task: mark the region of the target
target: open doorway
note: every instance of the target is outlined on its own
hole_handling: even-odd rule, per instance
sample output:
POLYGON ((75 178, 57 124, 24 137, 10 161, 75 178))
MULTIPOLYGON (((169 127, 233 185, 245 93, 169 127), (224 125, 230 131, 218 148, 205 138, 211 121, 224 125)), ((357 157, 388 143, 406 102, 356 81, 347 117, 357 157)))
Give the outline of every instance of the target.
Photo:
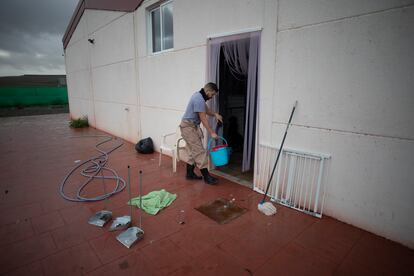
POLYGON ((210 43, 210 80, 217 83, 219 87, 219 96, 216 102, 212 104, 213 109, 221 114, 223 117, 224 124, 222 129, 217 128, 218 134, 224 137, 232 149, 232 154, 228 165, 216 168, 217 173, 231 180, 250 187, 253 186, 255 141, 256 133, 257 91, 259 43, 260 34, 256 33, 248 33, 246 34, 219 38, 218 42, 214 41, 210 43))
POLYGON ((220 89, 219 98, 219 112, 223 117, 223 134, 232 150, 232 154, 228 165, 217 169, 220 171, 238 179, 253 183, 253 169, 243 172, 242 167, 245 123, 246 115, 246 109, 247 77, 231 69, 225 59, 223 45, 220 54, 220 66, 219 75, 220 73, 219 84, 220 89))

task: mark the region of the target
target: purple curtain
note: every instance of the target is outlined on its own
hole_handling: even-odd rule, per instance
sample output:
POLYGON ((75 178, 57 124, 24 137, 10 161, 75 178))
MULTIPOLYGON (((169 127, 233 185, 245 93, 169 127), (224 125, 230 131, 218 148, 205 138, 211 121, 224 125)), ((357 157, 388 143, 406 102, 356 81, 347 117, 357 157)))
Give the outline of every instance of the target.
MULTIPOLYGON (((218 39, 213 40, 209 40, 208 55, 208 71, 207 82, 214 82, 219 86, 220 53, 221 45, 222 41, 218 39)), ((219 112, 219 101, 218 97, 214 97, 209 104, 210 109, 215 112, 219 112)), ((217 125, 216 119, 209 118, 210 127, 211 125, 215 129, 217 125)), ((208 139, 210 138, 210 134, 207 134, 208 139)), ((222 133, 216 133, 221 136, 222 136, 222 133)))
POLYGON ((245 80, 248 76, 249 56, 249 47, 250 39, 248 38, 246 39, 242 39, 235 41, 231 41, 223 43, 222 46, 223 52, 226 62, 229 66, 231 74, 237 79, 241 80, 245 80))
MULTIPOLYGON (((229 65, 230 71, 236 78, 247 78, 247 90, 244 137, 242 171, 247 171, 250 169, 254 152, 254 135, 256 112, 256 105, 258 85, 257 78, 260 41, 260 31, 210 39, 208 43, 208 81, 214 82, 219 84, 219 74, 220 52, 223 48, 223 53, 227 64, 229 65)), ((217 112, 219 108, 218 99, 216 96, 210 103, 210 107, 213 111, 217 112)), ((216 122, 213 119, 210 123, 214 129, 216 126, 216 122)), ((222 133, 217 134, 222 136, 222 133)))

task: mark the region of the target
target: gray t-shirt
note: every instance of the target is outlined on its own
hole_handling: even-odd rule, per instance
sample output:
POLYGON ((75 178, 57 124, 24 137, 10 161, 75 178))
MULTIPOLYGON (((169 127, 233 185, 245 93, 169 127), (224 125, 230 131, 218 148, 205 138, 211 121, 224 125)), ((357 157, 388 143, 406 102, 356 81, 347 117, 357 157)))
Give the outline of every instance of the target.
POLYGON ((182 118, 182 120, 188 120, 193 122, 198 125, 201 123, 198 113, 199 112, 206 112, 206 105, 205 101, 199 90, 192 95, 188 104, 185 112, 182 118))

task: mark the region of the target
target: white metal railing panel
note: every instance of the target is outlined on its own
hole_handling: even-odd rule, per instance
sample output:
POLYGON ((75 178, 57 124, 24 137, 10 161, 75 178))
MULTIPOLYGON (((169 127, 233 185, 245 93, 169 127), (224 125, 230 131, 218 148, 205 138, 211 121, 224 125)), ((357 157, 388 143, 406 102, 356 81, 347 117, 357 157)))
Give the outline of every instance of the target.
MULTIPOLYGON (((325 194, 327 184, 325 180, 327 160, 331 155, 314 153, 286 148, 284 148, 275 171, 268 193, 272 200, 278 203, 303 212, 320 218, 322 217, 325 194)), ((256 166, 254 184, 254 190, 263 194, 265 192, 274 164, 279 148, 262 143, 259 145, 256 166)))

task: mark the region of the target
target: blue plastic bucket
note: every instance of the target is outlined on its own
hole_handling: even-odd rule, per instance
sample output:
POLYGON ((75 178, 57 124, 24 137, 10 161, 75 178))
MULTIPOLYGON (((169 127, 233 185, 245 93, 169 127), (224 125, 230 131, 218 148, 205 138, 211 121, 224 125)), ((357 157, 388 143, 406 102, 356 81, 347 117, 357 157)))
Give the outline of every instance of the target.
POLYGON ((208 145, 208 150, 210 154, 212 162, 215 166, 223 166, 228 164, 231 151, 231 150, 228 146, 227 142, 224 138, 219 136, 219 139, 222 139, 225 143, 225 145, 219 145, 212 148, 211 147, 211 143, 213 139, 213 138, 210 139, 208 145))

